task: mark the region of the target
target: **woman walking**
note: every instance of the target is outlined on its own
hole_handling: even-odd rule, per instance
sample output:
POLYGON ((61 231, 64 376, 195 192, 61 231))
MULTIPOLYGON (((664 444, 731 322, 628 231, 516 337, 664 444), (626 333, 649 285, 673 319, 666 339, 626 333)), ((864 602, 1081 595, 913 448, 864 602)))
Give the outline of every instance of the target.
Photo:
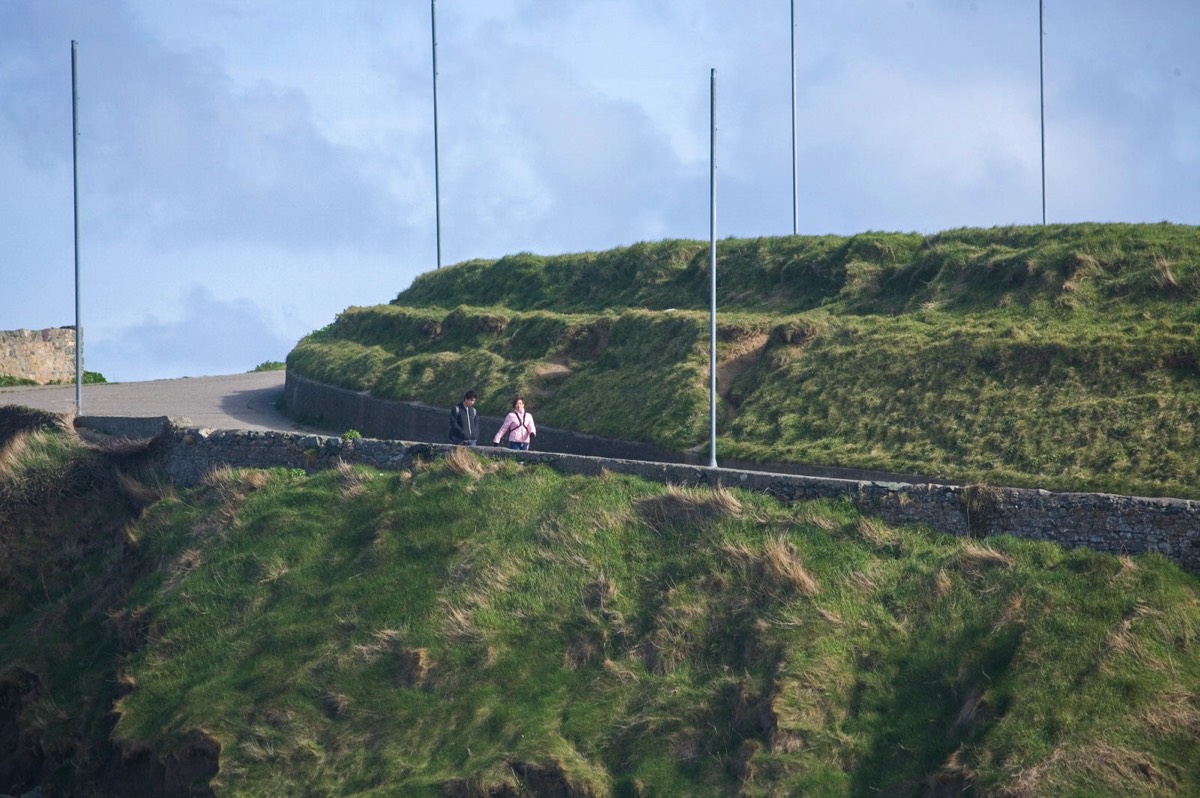
POLYGON ((523 397, 518 396, 513 400, 512 410, 506 416, 502 425, 494 438, 493 443, 498 446, 507 433, 509 448, 515 450, 529 450, 533 438, 538 433, 531 413, 526 412, 523 397))

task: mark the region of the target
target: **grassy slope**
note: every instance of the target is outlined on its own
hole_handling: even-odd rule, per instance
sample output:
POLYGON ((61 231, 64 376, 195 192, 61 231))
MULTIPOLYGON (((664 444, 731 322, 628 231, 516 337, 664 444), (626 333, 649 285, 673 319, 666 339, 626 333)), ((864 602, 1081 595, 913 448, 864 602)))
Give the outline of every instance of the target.
MULTIPOLYGON (((1200 498, 1200 230, 1175 225, 1073 225, 952 231, 931 237, 903 234, 728 240, 719 243, 721 394, 718 451, 723 457, 877 468, 1004 484, 1200 498)), ((597 253, 544 257, 525 254, 464 264, 421 276, 389 306, 348 309, 330 326, 305 338, 289 356, 289 369, 384 397, 450 405, 466 386, 483 391, 482 412, 501 413, 513 392, 525 392, 543 423, 646 441, 677 450, 704 445, 707 437, 707 247, 697 242, 669 241, 597 253)))
MULTIPOLYGON (((589 479, 507 464, 497 468, 467 456, 396 475, 350 468, 310 477, 287 471, 218 473, 201 489, 164 494, 110 546, 75 554, 42 592, 37 567, 6 569, 0 627, 0 681, 18 665, 43 676, 44 690, 25 712, 48 746, 76 747, 90 726, 80 718, 125 685, 114 736, 128 749, 177 750, 200 733, 222 745, 217 795, 474 795, 491 794, 654 795, 919 795, 976 785, 975 794, 1024 796, 1179 795, 1200 791, 1200 584, 1160 556, 1126 560, 1006 538, 981 543, 885 526, 838 504, 785 505, 754 495, 671 490, 626 477, 589 479), (101 613, 67 613, 100 591, 125 597, 101 613)), ((58 447, 57 462, 88 458, 58 447)))
MULTIPOLYGON (((119 694, 118 675, 120 654, 132 641, 118 632, 113 623, 125 606, 128 588, 142 566, 124 531, 143 505, 156 497, 137 477, 150 473, 141 453, 113 455, 81 448, 71 435, 32 429, 53 416, 39 411, 16 412, 0 407, 0 696, 16 695, 34 699, 19 720, 26 733, 19 750, 48 763, 47 795, 91 796, 96 776, 108 767, 113 752, 107 741, 112 724, 111 711, 119 694)), ((0 711, 0 739, 15 719, 0 711)), ((0 760, 12 764, 13 749, 0 746, 0 760)))

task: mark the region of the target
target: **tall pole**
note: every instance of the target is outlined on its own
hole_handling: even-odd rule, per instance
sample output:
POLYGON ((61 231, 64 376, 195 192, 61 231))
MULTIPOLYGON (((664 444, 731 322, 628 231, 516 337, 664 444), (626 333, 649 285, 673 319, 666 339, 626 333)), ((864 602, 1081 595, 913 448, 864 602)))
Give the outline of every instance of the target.
POLYGON ((798 221, 797 154, 796 129, 797 125, 796 112, 796 66, 795 43, 795 0, 790 0, 791 16, 791 143, 792 165, 792 195, 793 217, 793 235, 798 235, 798 221))
POLYGON ((79 234, 78 148, 78 102, 77 79, 77 42, 72 39, 71 46, 72 95, 72 110, 73 134, 72 138, 73 170, 74 257, 75 295, 75 360, 76 416, 82 416, 83 343, 83 328, 81 320, 79 234))
POLYGON ((1039 0, 1039 37, 1040 95, 1041 145, 1041 185, 1042 207, 1042 222, 1044 227, 1047 223, 1046 196, 1046 156, 1045 133, 1045 101, 1044 80, 1045 70, 1044 47, 1044 0, 1039 0))
POLYGON ((716 71, 713 67, 710 74, 710 414, 709 467, 717 468, 716 449, 716 409, 717 387, 716 352, 716 184, 716 71))
POLYGON ((437 267, 440 271, 442 263, 441 240, 440 207, 439 143, 438 124, 438 102, 437 79, 438 75, 437 60, 436 11, 436 0, 431 0, 431 28, 432 50, 434 150, 435 166, 435 221, 436 229, 437 267))

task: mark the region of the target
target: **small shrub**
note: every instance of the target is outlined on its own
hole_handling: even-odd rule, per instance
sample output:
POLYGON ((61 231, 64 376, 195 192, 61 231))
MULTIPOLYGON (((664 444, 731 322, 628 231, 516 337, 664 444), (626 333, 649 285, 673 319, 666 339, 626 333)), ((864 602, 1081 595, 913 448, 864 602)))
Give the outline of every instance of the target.
POLYGON ((286 363, 278 361, 265 361, 255 367, 250 373, 270 371, 286 370, 286 363))

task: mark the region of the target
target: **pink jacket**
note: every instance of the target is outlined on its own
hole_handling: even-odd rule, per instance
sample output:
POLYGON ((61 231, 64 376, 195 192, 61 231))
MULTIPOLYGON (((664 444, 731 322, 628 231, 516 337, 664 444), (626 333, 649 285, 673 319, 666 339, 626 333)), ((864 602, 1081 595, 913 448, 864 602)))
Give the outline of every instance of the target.
POLYGON ((509 441, 515 443, 527 443, 531 441, 531 437, 537 434, 536 426, 532 414, 524 411, 519 418, 517 412, 513 411, 507 414, 501 427, 494 438, 494 443, 499 443, 507 432, 509 435, 509 441))

